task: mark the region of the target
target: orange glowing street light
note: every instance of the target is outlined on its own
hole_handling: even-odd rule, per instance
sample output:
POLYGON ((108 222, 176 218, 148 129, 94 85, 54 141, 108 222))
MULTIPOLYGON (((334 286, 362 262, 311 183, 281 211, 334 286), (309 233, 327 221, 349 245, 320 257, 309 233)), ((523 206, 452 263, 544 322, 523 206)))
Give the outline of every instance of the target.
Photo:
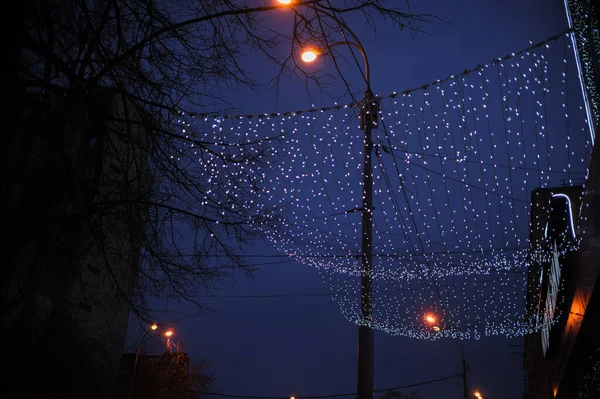
POLYGON ((474 396, 478 399, 483 399, 483 397, 479 391, 475 391, 474 394, 474 396))
MULTIPOLYGON (((159 326, 154 322, 144 334, 141 339, 137 347, 134 361, 132 374, 132 378, 129 390, 129 399, 132 398, 135 379, 137 373, 137 369, 138 361, 141 349, 146 340, 151 337, 150 333, 155 331, 159 329, 159 326)), ((162 334, 169 339, 170 337, 174 335, 174 329, 170 328, 162 334)))
POLYGON ((318 50, 312 48, 308 48, 301 53, 301 57, 302 61, 306 63, 310 63, 316 60, 321 52, 318 50))
POLYGON ((281 4, 286 5, 290 5, 292 2, 292 0, 276 0, 281 4))
POLYGON ((437 332, 441 330, 440 326, 436 323, 438 322, 436 317, 435 316, 435 315, 430 313, 430 314, 425 315, 425 317, 424 318, 427 323, 432 326, 432 329, 437 332))

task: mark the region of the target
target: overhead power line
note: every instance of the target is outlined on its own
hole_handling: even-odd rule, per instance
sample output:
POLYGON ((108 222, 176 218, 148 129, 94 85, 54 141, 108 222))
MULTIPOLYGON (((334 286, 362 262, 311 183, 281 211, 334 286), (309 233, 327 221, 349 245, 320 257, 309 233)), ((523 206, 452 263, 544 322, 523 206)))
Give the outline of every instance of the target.
MULTIPOLYGON (((442 84, 448 81, 452 81, 459 77, 481 70, 491 65, 495 65, 514 57, 533 50, 573 32, 573 29, 569 28, 544 40, 531 45, 516 52, 512 52, 500 57, 495 58, 486 64, 480 64, 473 68, 465 70, 459 73, 451 74, 445 78, 441 79, 413 88, 404 90, 401 92, 394 92, 384 95, 376 96, 381 99, 390 98, 395 98, 400 95, 406 95, 418 91, 427 89, 428 87, 442 84)), ((217 119, 242 119, 261 118, 296 115, 300 115, 304 113, 313 113, 327 111, 335 109, 352 108, 356 106, 356 101, 346 104, 338 104, 331 106, 293 111, 264 113, 260 114, 231 115, 196 112, 188 112, 188 116, 203 118, 209 117, 217 119)), ((185 140, 183 136, 179 138, 185 140)))

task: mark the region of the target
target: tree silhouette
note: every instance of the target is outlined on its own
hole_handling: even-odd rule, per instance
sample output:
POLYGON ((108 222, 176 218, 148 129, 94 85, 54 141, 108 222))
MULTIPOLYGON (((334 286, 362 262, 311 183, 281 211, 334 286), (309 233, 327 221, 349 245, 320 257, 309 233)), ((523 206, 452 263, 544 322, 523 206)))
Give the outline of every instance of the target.
POLYGON ((179 0, 23 0, 14 7, 15 35, 7 51, 9 129, 3 149, 3 220, 10 233, 3 243, 5 263, 2 285, 2 332, 20 349, 13 372, 18 373, 36 358, 36 347, 56 347, 50 325, 61 330, 60 320, 71 320, 101 332, 110 326, 112 335, 124 334, 127 309, 146 321, 152 319, 148 296, 172 295, 195 304, 198 291, 211 288, 237 270, 252 272, 239 256, 242 246, 258 237, 255 225, 279 227, 281 210, 267 208, 259 201, 248 201, 267 188, 251 172, 273 160, 272 144, 281 137, 266 137, 249 141, 228 133, 213 140, 196 140, 192 126, 182 125, 182 116, 192 112, 213 112, 230 110, 224 92, 235 87, 256 88, 260 83, 253 79, 242 61, 261 56, 279 67, 270 83, 275 90, 283 74, 298 74, 326 91, 327 75, 306 73, 297 66, 294 49, 310 40, 326 47, 329 37, 344 29, 343 19, 354 13, 373 26, 381 18, 414 32, 429 16, 411 14, 407 4, 381 0, 307 0, 295 2, 290 32, 278 32, 266 21, 282 7, 276 3, 256 6, 230 0, 183 1, 179 0))

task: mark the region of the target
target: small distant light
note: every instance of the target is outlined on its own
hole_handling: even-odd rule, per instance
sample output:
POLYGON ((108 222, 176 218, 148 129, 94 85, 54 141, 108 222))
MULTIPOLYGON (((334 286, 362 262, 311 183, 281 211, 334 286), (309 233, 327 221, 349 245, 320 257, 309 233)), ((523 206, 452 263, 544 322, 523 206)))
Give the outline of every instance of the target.
POLYGON ((425 320, 429 323, 434 323, 436 322, 436 318, 433 315, 429 314, 427 316, 426 314, 425 320))
POLYGON ((174 334, 173 330, 169 330, 164 333, 164 334, 166 337, 170 337, 174 334))
POLYGON ((291 4, 292 0, 278 0, 279 3, 284 5, 288 5, 291 4))
POLYGON ((296 399, 296 397, 294 396, 290 396, 290 399, 296 399))
POLYGON ((440 331, 440 327, 438 326, 433 326, 433 330, 436 331, 440 331))
POLYGON ((156 324, 154 324, 150 326, 151 331, 152 330, 156 330, 158 329, 158 325, 156 324))

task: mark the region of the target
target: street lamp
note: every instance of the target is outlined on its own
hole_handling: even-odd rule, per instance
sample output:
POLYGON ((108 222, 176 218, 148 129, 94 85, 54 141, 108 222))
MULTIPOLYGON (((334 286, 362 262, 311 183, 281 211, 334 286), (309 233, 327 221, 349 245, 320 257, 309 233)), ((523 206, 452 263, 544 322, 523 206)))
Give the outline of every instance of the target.
POLYGON ((303 62, 308 63, 315 61, 320 53, 321 52, 315 49, 305 49, 301 54, 301 58, 303 62))
MULTIPOLYGON (((130 386, 129 397, 131 399, 133 395, 134 384, 137 371, 138 361, 140 352, 143 345, 150 336, 150 333, 159 329, 159 326, 155 323, 150 326, 148 330, 146 330, 139 343, 136 350, 132 372, 132 378, 130 386)), ((174 335, 174 332, 172 328, 168 328, 163 334, 168 339, 174 335)))
POLYGON ((372 399, 374 393, 373 370, 373 354, 374 340, 372 311, 373 307, 372 288, 372 252, 373 248, 372 239, 373 216, 372 211, 373 182, 372 167, 372 128, 377 126, 378 104, 371 90, 370 81, 370 67, 364 48, 355 34, 348 26, 333 15, 320 9, 319 12, 331 18, 340 24, 352 37, 355 42, 345 41, 336 42, 324 48, 311 47, 304 50, 301 55, 301 59, 307 63, 313 62, 320 54, 330 51, 334 46, 343 45, 355 47, 362 55, 364 62, 364 73, 366 86, 363 98, 360 102, 360 127, 364 132, 364 154, 363 158, 361 222, 362 226, 361 243, 361 316, 358 334, 358 399, 372 399))
MULTIPOLYGON (((462 359, 462 368, 463 390, 463 398, 468 399, 469 395, 468 396, 467 371, 467 365, 465 357, 464 347, 461 340, 457 339, 460 346, 462 359)), ((438 323, 437 317, 434 314, 430 313, 426 314, 424 318, 427 323, 431 326, 433 330, 437 332, 441 330, 441 328, 438 323)), ((478 399, 482 399, 481 394, 476 390, 475 395, 478 399)))
POLYGON ((434 315, 430 314, 428 314, 425 316, 425 320, 430 324, 432 324, 436 323, 436 319, 434 315))
POLYGON ((478 399, 483 399, 483 397, 479 391, 475 391, 474 394, 474 396, 478 399))

